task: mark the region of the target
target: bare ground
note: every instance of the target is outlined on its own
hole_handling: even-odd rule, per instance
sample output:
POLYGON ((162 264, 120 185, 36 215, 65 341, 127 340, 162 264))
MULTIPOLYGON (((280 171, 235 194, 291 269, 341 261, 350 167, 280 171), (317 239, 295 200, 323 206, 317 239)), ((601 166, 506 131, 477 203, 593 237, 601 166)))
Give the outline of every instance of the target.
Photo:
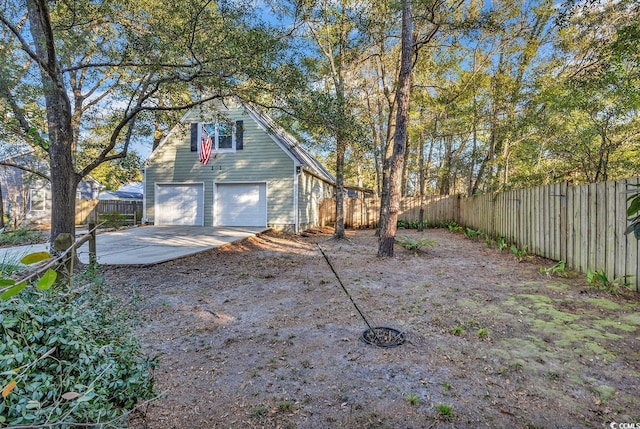
POLYGON ((481 427, 542 428, 608 427, 608 422, 640 422, 640 301, 637 294, 616 295, 587 286, 582 275, 564 279, 539 273, 554 262, 535 257, 519 263, 511 254, 439 229, 405 234, 436 240, 435 248, 416 254, 396 246, 396 258, 376 258, 377 242, 371 231, 349 231, 349 240, 331 240, 330 231, 318 231, 306 237, 266 234, 208 252, 151 267, 103 268, 107 283, 135 308, 138 334, 146 352, 160 361, 155 375, 160 398, 137 409, 129 425, 134 428, 376 428, 481 427), (405 332, 407 342, 397 348, 381 348, 363 343, 360 338, 366 327, 316 247, 320 241, 348 290, 373 326, 391 326, 405 332))

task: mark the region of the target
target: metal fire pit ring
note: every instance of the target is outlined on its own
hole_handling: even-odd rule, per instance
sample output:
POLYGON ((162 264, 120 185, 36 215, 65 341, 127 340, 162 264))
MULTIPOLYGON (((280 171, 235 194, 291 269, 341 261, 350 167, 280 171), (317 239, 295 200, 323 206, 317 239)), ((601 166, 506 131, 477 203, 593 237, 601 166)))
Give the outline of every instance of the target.
POLYGON ((364 331, 362 334, 361 338, 364 343, 385 348, 393 348, 402 345, 405 341, 405 333, 393 328, 380 326, 381 327, 373 327, 364 331))

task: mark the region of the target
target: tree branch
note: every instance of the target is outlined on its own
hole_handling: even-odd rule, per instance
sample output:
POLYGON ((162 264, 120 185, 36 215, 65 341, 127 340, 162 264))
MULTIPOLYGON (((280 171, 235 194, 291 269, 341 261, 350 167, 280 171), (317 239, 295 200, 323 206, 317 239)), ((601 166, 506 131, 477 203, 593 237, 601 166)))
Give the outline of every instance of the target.
POLYGON ((45 180, 50 181, 50 177, 47 175, 38 171, 25 166, 20 165, 9 162, 4 161, 0 161, 0 165, 8 167, 12 167, 21 170, 38 176, 45 180))

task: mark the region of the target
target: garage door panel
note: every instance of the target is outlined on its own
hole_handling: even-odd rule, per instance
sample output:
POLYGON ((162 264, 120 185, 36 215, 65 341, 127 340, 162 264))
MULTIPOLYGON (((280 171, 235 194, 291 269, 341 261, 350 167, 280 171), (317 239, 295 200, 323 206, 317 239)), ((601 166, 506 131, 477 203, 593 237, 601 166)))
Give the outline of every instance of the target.
POLYGON ((204 213, 204 200, 203 202, 204 190, 202 184, 162 184, 156 186, 156 204, 157 210, 155 223, 158 225, 192 225, 199 226, 203 225, 204 213))
POLYGON ((267 209, 266 204, 266 184, 262 183, 243 183, 239 184, 217 184, 216 189, 216 226, 257 226, 261 227, 266 226, 267 209))

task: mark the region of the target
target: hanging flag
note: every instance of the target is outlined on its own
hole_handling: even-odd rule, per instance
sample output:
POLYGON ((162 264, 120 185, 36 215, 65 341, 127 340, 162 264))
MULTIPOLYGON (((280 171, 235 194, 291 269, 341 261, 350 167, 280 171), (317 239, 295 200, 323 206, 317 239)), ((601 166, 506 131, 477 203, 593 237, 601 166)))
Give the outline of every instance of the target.
POLYGON ((212 138, 206 130, 204 126, 202 126, 202 139, 201 150, 200 154, 199 161, 205 165, 208 165, 210 158, 212 150, 213 142, 212 138))

